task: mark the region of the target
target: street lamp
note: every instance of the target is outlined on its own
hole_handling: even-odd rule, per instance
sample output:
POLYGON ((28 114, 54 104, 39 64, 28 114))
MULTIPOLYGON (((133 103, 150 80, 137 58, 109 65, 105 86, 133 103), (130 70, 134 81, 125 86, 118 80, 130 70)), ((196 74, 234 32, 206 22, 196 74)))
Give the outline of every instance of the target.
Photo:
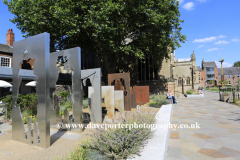
POLYGON ((224 89, 223 79, 224 81, 223 73, 223 69, 222 64, 224 61, 224 59, 220 58, 222 59, 218 62, 221 62, 221 66, 222 78, 221 76, 222 84, 222 89, 224 89))
POLYGON ((192 79, 192 89, 194 89, 194 81, 193 77, 194 71, 195 71, 193 67, 190 67, 191 71, 192 79))

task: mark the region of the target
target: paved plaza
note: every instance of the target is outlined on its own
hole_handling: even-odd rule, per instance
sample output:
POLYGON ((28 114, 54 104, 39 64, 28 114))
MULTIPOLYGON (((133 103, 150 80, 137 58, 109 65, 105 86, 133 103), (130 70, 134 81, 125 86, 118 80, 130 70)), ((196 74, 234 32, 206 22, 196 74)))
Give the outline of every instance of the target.
POLYGON ((209 160, 213 159, 228 160, 234 160, 232 159, 240 160, 240 107, 227 103, 219 101, 219 94, 207 91, 203 91, 205 97, 192 99, 186 98, 178 98, 179 103, 173 106, 171 122, 173 124, 178 124, 179 127, 181 123, 182 124, 196 124, 197 121, 200 125, 200 129, 170 129, 170 136, 167 156, 167 160, 178 160, 182 159, 187 160, 209 160))

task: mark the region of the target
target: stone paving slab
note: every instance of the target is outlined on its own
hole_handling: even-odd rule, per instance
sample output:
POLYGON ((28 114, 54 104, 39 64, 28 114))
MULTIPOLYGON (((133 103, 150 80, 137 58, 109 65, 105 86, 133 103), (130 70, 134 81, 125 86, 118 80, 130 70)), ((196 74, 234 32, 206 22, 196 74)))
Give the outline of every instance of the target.
POLYGON ((204 95, 204 98, 193 98, 189 99, 185 98, 178 98, 179 103, 173 106, 171 123, 180 125, 183 124, 188 124, 197 123, 201 125, 199 129, 184 128, 174 129, 176 130, 170 129, 170 136, 167 156, 167 160, 177 159, 206 160, 218 159, 225 160, 234 160, 232 159, 240 160, 240 107, 227 103, 219 101, 219 94, 206 91, 203 91, 204 95))

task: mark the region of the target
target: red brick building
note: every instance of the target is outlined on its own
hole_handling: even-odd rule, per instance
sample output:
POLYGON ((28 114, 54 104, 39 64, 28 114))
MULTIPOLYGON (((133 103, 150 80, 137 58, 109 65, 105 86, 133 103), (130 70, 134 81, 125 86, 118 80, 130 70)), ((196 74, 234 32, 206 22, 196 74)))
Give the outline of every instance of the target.
MULTIPOLYGON (((240 67, 230 67, 226 68, 223 68, 223 71, 224 81, 227 81, 228 82, 227 85, 237 85, 238 83, 239 80, 240 82, 240 67)), ((217 85, 220 85, 218 86, 223 85, 218 81, 221 81, 222 73, 221 68, 216 69, 218 70, 217 81, 217 85)))
POLYGON ((214 61, 210 62, 205 62, 203 58, 202 62, 202 66, 200 68, 198 65, 199 77, 199 83, 201 87, 212 86, 217 85, 217 78, 218 72, 216 64, 214 61))

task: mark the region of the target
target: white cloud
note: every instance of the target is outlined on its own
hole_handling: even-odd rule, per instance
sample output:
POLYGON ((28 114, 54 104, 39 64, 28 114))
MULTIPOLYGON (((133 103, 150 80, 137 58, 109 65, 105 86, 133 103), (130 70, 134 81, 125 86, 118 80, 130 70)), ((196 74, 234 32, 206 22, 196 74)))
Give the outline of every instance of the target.
POLYGON ((213 43, 216 44, 227 44, 230 43, 224 40, 218 40, 220 41, 213 43))
POLYGON ((219 48, 211 48, 213 49, 209 49, 206 51, 210 52, 215 50, 219 50, 219 48))
POLYGON ((237 42, 239 42, 240 40, 240 39, 235 38, 233 39, 232 40, 232 41, 237 42))
MULTIPOLYGON (((230 67, 234 66, 232 65, 234 64, 228 64, 230 63, 223 62, 223 68, 230 67)), ((217 68, 221 68, 221 62, 217 61, 215 61, 215 62, 217 66, 217 68)))
POLYGON ((194 3, 193 2, 189 2, 185 4, 184 3, 183 8, 187 10, 191 10, 194 9, 194 3))
POLYGON ((183 0, 176 0, 179 1, 179 5, 183 3, 185 1, 183 0))
POLYGON ((198 48, 200 48, 204 46, 205 45, 202 45, 198 46, 198 48))
POLYGON ((221 35, 217 37, 209 37, 202 39, 196 39, 192 42, 194 43, 197 42, 195 43, 206 42, 211 42, 218 39, 227 37, 225 36, 221 35))

